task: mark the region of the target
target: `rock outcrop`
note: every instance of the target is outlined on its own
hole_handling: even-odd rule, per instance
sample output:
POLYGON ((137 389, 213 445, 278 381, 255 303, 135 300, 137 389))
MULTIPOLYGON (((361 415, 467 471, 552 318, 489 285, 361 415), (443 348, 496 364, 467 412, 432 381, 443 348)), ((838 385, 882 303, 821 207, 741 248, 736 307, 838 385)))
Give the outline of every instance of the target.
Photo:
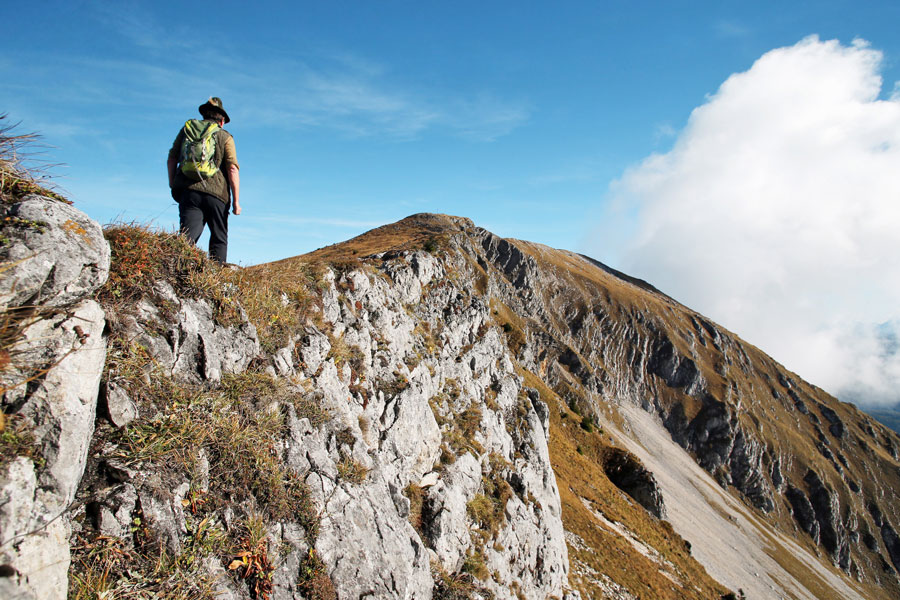
POLYGON ((7 270, 0 286, 0 299, 3 303, 5 332, 17 332, 15 343, 5 348, 2 407, 9 436, 20 440, 24 456, 4 456, 0 471, 0 596, 7 598, 62 598, 66 596, 69 564, 70 512, 86 463, 94 425, 100 380, 106 357, 105 314, 91 295, 105 282, 109 267, 109 248, 98 225, 76 209, 57 201, 31 196, 19 203, 4 207, 3 243, 0 256, 7 270))

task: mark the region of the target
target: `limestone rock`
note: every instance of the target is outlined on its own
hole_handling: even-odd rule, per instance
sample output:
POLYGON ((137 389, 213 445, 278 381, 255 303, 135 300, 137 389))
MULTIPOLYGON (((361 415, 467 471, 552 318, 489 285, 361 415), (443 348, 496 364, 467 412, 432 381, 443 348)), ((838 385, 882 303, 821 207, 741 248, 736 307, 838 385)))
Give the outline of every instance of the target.
POLYGON ((635 500, 657 518, 665 518, 665 508, 662 496, 655 478, 640 462, 637 458, 626 451, 619 449, 613 449, 606 458, 604 465, 604 470, 611 482, 635 500))
POLYGON ((123 388, 113 382, 107 382, 105 386, 105 392, 102 398, 104 406, 103 405, 105 415, 113 425, 120 428, 126 426, 138 416, 138 411, 136 406, 123 388))
POLYGON ((64 203, 34 195, 26 197, 22 202, 1 208, 9 224, 3 227, 2 234, 9 242, 0 247, 0 260, 10 266, 0 279, 0 306, 26 306, 62 307, 73 304, 89 296, 105 282, 109 273, 110 250, 99 225, 79 210, 64 203))
POLYGON ((100 506, 97 518, 99 531, 104 535, 117 538, 124 538, 130 534, 130 529, 138 498, 134 485, 124 484, 109 496, 105 502, 100 506))
POLYGON ((154 285, 155 297, 139 302, 137 317, 126 317, 126 333, 136 343, 146 348, 151 356, 165 369, 178 379, 192 384, 204 381, 218 382, 224 373, 236 373, 244 370, 251 360, 259 354, 260 349, 255 327, 245 320, 238 326, 225 327, 216 323, 212 307, 207 301, 179 298, 170 284, 161 280, 154 285), (174 319, 170 320, 163 315, 157 304, 177 308, 174 319), (160 335, 159 331, 166 331, 165 335, 160 335))
POLYGON ((7 472, 10 486, 19 488, 22 493, 10 498, 5 510, 16 518, 0 524, 0 539, 16 538, 2 548, 3 561, 19 573, 17 593, 29 591, 41 599, 65 598, 67 587, 70 525, 65 510, 71 505, 84 470, 94 425, 99 384, 105 360, 104 313, 95 301, 84 300, 64 312, 40 319, 26 329, 21 343, 23 364, 50 364, 44 376, 30 386, 19 386, 7 391, 3 398, 4 405, 17 407, 17 415, 23 418, 39 446, 43 466, 38 475, 22 463, 30 460, 19 458, 11 464, 18 466, 7 472), (20 537, 26 529, 35 533, 20 537), (37 488, 30 483, 34 477, 37 488))

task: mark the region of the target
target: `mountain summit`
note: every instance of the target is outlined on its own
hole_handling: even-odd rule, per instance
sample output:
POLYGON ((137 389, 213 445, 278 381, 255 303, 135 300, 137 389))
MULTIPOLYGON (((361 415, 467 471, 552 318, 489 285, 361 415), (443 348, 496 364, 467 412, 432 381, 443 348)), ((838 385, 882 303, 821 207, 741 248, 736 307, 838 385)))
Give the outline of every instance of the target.
MULTIPOLYGON (((3 408, 26 440, 2 464, 6 502, 0 510, 4 588, 26 597, 120 596, 139 590, 173 597, 298 598, 896 598, 900 592, 899 438, 892 431, 794 375, 756 348, 645 283, 582 255, 494 235, 464 218, 423 213, 302 256, 234 271, 217 267, 177 237, 123 226, 105 231, 113 255, 107 283, 101 259, 88 252, 72 267, 74 251, 50 252, 59 267, 26 275, 27 259, 8 270, 16 280, 6 311, 25 304, 64 306, 65 312, 23 324, 19 344, 38 339, 33 331, 55 332, 37 342, 46 371, 28 385, 6 390, 3 408)), ((60 213, 38 231, 7 219, 5 261, 64 239, 94 249, 106 243, 86 223, 73 235, 74 214, 35 196, 5 207, 10 216, 60 213)), ((17 374, 28 379, 29 363, 13 363, 17 374)))

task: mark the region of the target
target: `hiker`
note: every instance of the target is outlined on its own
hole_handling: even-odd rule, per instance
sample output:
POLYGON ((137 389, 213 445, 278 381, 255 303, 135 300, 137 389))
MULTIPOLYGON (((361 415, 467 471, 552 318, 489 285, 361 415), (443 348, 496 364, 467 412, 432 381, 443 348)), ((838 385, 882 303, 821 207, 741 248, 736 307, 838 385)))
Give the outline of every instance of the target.
POLYGON ((180 229, 195 244, 201 235, 205 224, 210 229, 209 255, 213 259, 225 265, 227 253, 228 208, 230 203, 235 216, 241 214, 239 199, 239 170, 233 137, 221 127, 231 122, 218 97, 210 97, 208 101, 198 108, 203 120, 188 120, 176 137, 167 159, 168 176, 172 197, 179 204, 180 229))

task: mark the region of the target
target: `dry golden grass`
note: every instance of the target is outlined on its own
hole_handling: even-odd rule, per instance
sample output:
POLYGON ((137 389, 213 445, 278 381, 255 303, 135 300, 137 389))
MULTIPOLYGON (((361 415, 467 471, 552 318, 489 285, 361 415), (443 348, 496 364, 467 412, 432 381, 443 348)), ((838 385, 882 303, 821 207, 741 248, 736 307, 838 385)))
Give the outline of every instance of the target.
POLYGON ((424 250, 430 252, 435 252, 445 245, 448 236, 459 229, 447 215, 422 214, 408 217, 398 222, 374 229, 341 243, 321 248, 305 255, 281 260, 269 264, 273 266, 288 264, 298 261, 334 263, 349 262, 353 263, 371 255, 387 252, 397 252, 407 250, 424 250))

